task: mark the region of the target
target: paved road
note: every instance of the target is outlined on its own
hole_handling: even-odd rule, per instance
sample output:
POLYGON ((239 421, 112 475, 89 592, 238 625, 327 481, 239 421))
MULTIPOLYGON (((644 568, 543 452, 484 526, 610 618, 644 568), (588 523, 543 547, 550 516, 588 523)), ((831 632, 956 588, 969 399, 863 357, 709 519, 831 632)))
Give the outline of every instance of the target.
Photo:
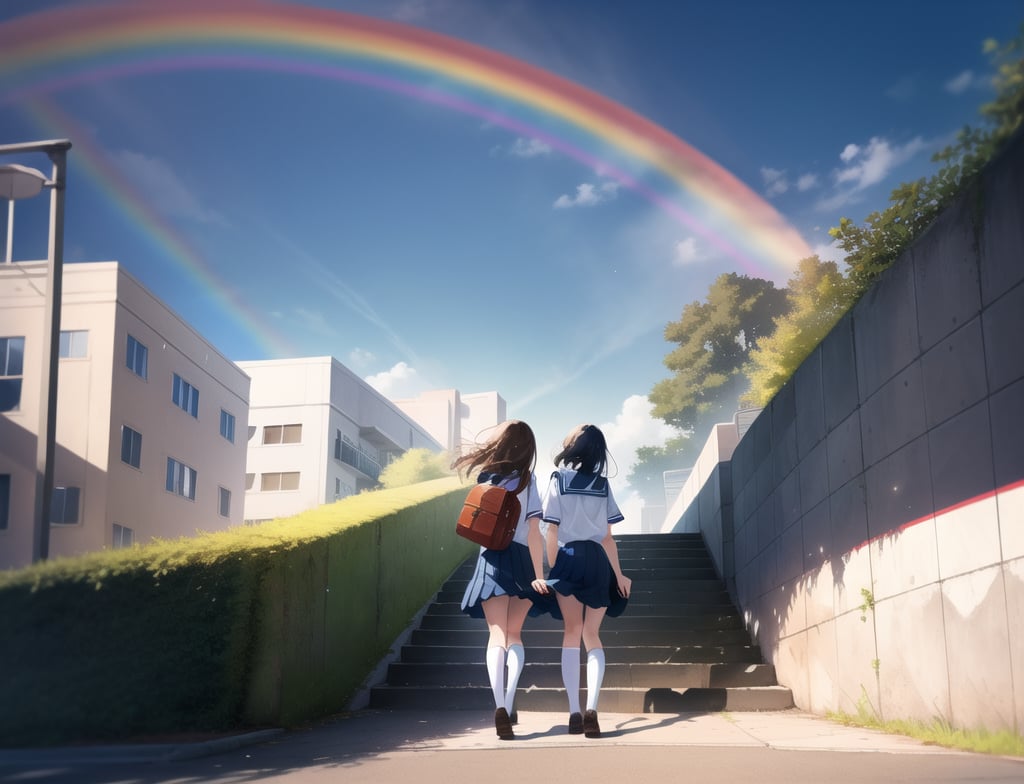
POLYGON ((1024 761, 955 752, 927 746, 909 739, 840 725, 794 711, 767 714, 601 715, 604 738, 592 740, 566 734, 562 716, 546 713, 522 714, 515 741, 498 741, 489 718, 463 712, 434 713, 357 711, 304 730, 229 738, 203 743, 0 752, 0 783, 37 784, 190 784, 194 782, 312 784, 404 782, 411 784, 490 784, 556 781, 593 782, 693 781, 705 784, 824 782, 851 784, 890 782, 1024 782, 1024 761))

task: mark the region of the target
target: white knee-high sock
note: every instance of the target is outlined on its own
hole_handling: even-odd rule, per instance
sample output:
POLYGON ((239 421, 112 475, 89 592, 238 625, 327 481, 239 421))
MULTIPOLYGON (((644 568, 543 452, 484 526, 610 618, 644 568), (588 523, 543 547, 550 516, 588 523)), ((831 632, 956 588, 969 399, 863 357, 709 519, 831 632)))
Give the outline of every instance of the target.
POLYGON ((568 696, 570 713, 580 713, 579 693, 580 689, 580 648, 563 648, 561 655, 561 666, 563 682, 568 696))
POLYGON ((509 646, 507 650, 507 681, 505 699, 505 707, 511 716, 513 710, 514 700, 519 680, 525 665, 525 654, 523 645, 517 643, 509 646))
POLYGON ((587 656, 587 710, 597 710, 600 690, 605 670, 605 655, 602 647, 588 651, 587 656))
POLYGON ((486 661, 488 673, 496 708, 505 707, 505 691, 504 684, 506 653, 505 648, 498 646, 487 647, 486 656, 486 661))

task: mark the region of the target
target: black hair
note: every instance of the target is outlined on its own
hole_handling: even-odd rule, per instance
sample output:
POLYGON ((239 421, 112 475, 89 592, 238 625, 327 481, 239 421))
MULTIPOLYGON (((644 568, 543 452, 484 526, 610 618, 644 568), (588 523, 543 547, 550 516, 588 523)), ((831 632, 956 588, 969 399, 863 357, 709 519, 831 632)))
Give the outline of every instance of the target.
POLYGON ((604 472, 608 459, 606 440, 601 430, 592 424, 581 424, 568 434, 563 443, 563 449, 554 457, 554 463, 575 469, 583 473, 600 474, 604 472))

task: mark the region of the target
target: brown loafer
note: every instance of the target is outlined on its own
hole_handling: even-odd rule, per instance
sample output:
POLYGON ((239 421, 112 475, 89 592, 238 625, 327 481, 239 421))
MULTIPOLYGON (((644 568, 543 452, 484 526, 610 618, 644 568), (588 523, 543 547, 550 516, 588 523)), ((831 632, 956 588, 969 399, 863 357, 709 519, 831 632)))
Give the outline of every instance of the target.
POLYGON ((496 732, 499 738, 505 740, 510 740, 515 738, 513 727, 507 710, 503 707, 496 709, 494 716, 496 732))
POLYGON ((568 722, 568 730, 569 734, 583 734, 584 730, 583 716, 578 711, 570 714, 568 722))
POLYGON ((588 738, 597 738, 601 737, 601 732, 598 720, 597 712, 594 710, 586 710, 582 718, 583 734, 588 738))

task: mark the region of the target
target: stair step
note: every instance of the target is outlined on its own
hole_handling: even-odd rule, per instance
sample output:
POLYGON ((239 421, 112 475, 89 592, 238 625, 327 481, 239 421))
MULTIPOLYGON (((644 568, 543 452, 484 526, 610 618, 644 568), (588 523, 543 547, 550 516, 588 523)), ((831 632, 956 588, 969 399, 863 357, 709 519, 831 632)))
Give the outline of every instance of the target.
MULTIPOLYGON (((658 688, 679 689, 712 687, 712 670, 721 660, 716 658, 714 662, 644 663, 618 663, 606 665, 602 688, 658 688)), ((388 684, 394 686, 479 686, 487 683, 486 664, 482 661, 467 663, 449 662, 396 662, 389 665, 388 684)), ((561 663, 546 655, 547 663, 532 662, 526 665, 519 681, 519 689, 544 688, 557 688, 563 685, 561 663)), ((720 671, 713 676, 717 687, 775 685, 773 668, 764 665, 744 664, 734 669, 735 681, 720 671)), ((581 683, 586 683, 585 664, 581 662, 581 683)), ((553 652, 560 654, 560 648, 553 652)))
MULTIPOLYGON (((655 712, 787 710, 793 706, 791 690, 778 685, 774 667, 764 663, 760 646, 754 645, 699 534, 616 535, 620 564, 634 582, 628 609, 620 618, 605 618, 600 632, 607 659, 600 699, 601 710, 626 713, 655 712)), ((460 603, 476 564, 475 554, 459 566, 445 582, 387 668, 387 682, 371 688, 370 707, 434 710, 494 710, 484 658, 489 636, 485 622, 462 613, 460 603)), ((520 683, 515 706, 520 710, 566 713, 567 705, 561 670, 563 624, 547 615, 528 619, 522 632, 527 661, 520 683)), ((585 649, 581 653, 581 684, 585 684, 585 649)))
MULTIPOLYGON (((621 617, 605 619, 601 629, 602 640, 605 632, 632 630, 660 630, 665 631, 703 629, 730 629, 743 628, 742 618, 734 613, 704 612, 671 616, 630 614, 628 610, 621 617)), ((472 618, 465 614, 455 615, 437 615, 428 613, 422 616, 419 628, 427 629, 471 630, 480 628, 484 621, 472 618)), ((561 622, 549 616, 528 619, 523 631, 562 629, 561 622)))
MULTIPOLYGON (((703 591, 691 590, 687 587, 678 592, 662 590, 656 591, 646 588, 638 587, 634 581, 629 602, 630 608, 642 605, 667 605, 672 606, 680 603, 680 599, 684 597, 687 603, 726 606, 732 606, 732 602, 727 592, 718 585, 703 591)), ((435 602, 439 604, 453 603, 460 606, 466 589, 453 589, 446 587, 441 589, 435 597, 435 602)))
MULTIPOLYGON (((715 663, 726 662, 756 664, 762 661, 760 647, 753 645, 729 645, 725 646, 705 645, 687 645, 673 646, 661 644, 661 641, 655 641, 650 645, 639 646, 648 650, 652 648, 672 650, 667 660, 676 663, 715 663)), ((462 663, 481 663, 485 646, 468 647, 457 645, 420 645, 412 644, 401 647, 401 660, 407 662, 462 663)), ((560 663, 561 648, 555 645, 532 646, 525 640, 529 662, 555 664, 560 663)), ((630 650, 605 645, 606 657, 617 658, 619 650, 630 650)), ((625 657, 629 662, 637 658, 635 653, 625 657)), ((647 662, 655 662, 660 660, 648 658, 647 662)))
MULTIPOLYGON (((635 616, 675 618, 682 617, 703 617, 709 615, 735 615, 735 606, 728 602, 714 601, 692 603, 676 602, 645 603, 633 594, 630 598, 627 611, 622 617, 629 615, 635 616)), ((426 616, 448 616, 467 617, 461 608, 461 602, 444 602, 436 601, 427 609, 426 616)), ((526 623, 527 627, 542 623, 545 619, 554 620, 560 627, 561 623, 548 615, 528 619, 526 623)), ((602 623, 614 623, 618 619, 609 617, 602 623)))
MULTIPOLYGON (((741 712, 786 710, 793 707, 792 693, 788 688, 777 686, 756 687, 667 689, 663 688, 637 689, 602 687, 600 695, 600 710, 612 713, 671 713, 732 711, 741 712)), ((493 711, 494 705, 490 687, 439 687, 419 686, 382 686, 371 689, 370 707, 374 709, 459 710, 493 711)), ((524 711, 558 713, 568 713, 564 687, 520 689, 516 697, 516 709, 524 711)), ((581 701, 585 701, 585 688, 581 694, 581 701)))
MULTIPOLYGON (((751 644, 749 635, 743 628, 725 629, 690 629, 672 630, 644 629, 628 631, 614 631, 602 627, 601 637, 604 647, 618 651, 626 650, 651 651, 652 657, 648 661, 666 661, 653 654, 656 649, 676 650, 685 646, 727 646, 736 645, 747 646, 751 644)), ((412 631, 408 644, 420 646, 461 646, 480 651, 487 646, 489 635, 485 628, 456 630, 446 629, 419 629, 412 631)), ((563 635, 559 628, 541 629, 526 628, 523 632, 523 643, 528 648, 560 648, 563 635)))

